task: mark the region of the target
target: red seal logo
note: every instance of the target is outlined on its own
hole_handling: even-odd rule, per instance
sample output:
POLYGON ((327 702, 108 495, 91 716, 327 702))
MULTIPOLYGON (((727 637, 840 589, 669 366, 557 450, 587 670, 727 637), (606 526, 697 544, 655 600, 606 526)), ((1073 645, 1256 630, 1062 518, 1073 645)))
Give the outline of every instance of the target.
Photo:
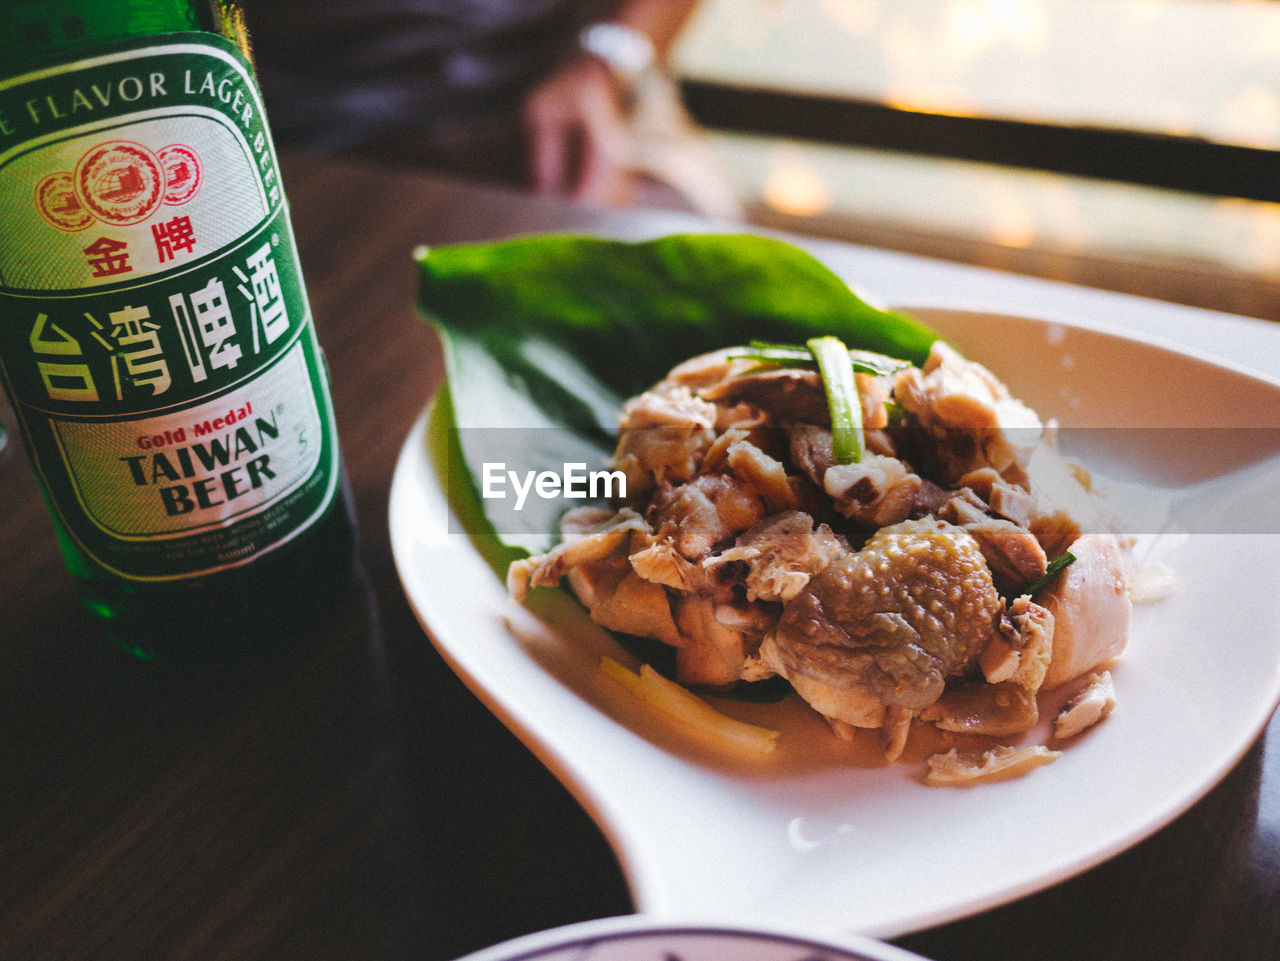
POLYGON ((71 172, 60 171, 48 175, 40 180, 35 189, 36 208, 47 223, 61 230, 73 232, 85 229, 94 221, 94 217, 80 202, 76 195, 71 172))
POLYGON ((140 222, 155 212, 164 200, 165 174, 159 158, 147 148, 133 142, 113 141, 98 145, 85 153, 76 166, 74 177, 74 187, 81 204, 102 221, 112 226, 124 226, 140 222))
POLYGON ((199 156, 191 147, 181 144, 173 144, 160 149, 157 155, 164 172, 165 183, 164 202, 170 205, 181 205, 190 200, 200 189, 203 179, 203 170, 199 156))

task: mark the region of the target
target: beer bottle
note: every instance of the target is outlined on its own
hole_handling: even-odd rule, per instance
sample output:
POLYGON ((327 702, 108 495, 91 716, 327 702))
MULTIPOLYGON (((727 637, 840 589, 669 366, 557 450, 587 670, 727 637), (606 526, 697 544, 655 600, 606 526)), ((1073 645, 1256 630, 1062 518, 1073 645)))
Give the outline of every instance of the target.
POLYGON ((20 0, 8 3, 0 44, 0 371, 66 562, 84 602, 111 641, 145 659, 207 659, 255 648, 292 631, 353 569, 354 521, 340 458, 326 369, 314 330, 280 178, 238 6, 223 0, 20 0))

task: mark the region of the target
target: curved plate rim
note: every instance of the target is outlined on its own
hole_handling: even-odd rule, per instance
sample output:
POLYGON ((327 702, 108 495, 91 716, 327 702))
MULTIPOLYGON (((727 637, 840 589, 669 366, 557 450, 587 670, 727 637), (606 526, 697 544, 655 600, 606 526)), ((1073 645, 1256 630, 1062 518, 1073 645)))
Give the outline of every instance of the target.
MULTIPOLYGON (((522 707, 494 690, 492 680, 480 677, 450 639, 441 637, 413 576, 413 531, 403 522, 410 512, 404 505, 422 491, 413 478, 423 459, 423 439, 430 406, 410 429, 396 465, 389 508, 393 558, 403 587, 425 632, 448 664, 485 705, 554 773, 598 824, 617 855, 639 910, 673 917, 686 913, 673 901, 661 868, 641 848, 615 803, 590 772, 583 770, 573 752, 554 742, 536 719, 529 719, 522 707)), ((1265 689, 1254 693, 1249 721, 1239 725, 1212 764, 1204 768, 1194 783, 1169 796, 1138 823, 1118 825, 1111 834, 1077 856, 1049 865, 1031 875, 997 888, 977 890, 971 896, 922 909, 907 908, 897 914, 865 919, 853 929, 864 935, 884 937, 900 935, 989 909, 1051 886, 1100 864, 1159 831, 1211 791, 1239 762, 1265 728, 1280 701, 1280 664, 1273 664, 1265 689)), ((1155 350, 1225 370, 1256 383, 1259 388, 1280 390, 1280 383, 1248 369, 1147 337, 1136 337, 1100 324, 1024 316, 1015 311, 937 305, 924 309, 999 316, 1015 321, 1059 324, 1105 338, 1119 338, 1140 349, 1155 350)), ((598 709, 568 691, 565 702, 595 713, 598 709)), ((721 916, 714 908, 704 915, 721 916)))
POLYGON ((587 949, 609 942, 632 942, 660 936, 703 939, 723 939, 798 948, 808 951, 838 952, 842 961, 924 961, 919 955, 862 935, 811 930, 796 924, 757 925, 738 921, 719 922, 673 918, 658 919, 648 915, 636 914, 578 922, 528 934, 468 954, 456 961, 533 961, 550 953, 572 949, 587 949))

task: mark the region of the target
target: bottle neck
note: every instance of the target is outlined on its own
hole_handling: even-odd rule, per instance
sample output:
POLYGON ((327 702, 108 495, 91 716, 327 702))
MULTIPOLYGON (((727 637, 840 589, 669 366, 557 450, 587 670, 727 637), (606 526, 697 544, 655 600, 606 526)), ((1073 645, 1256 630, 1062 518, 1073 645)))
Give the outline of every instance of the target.
POLYGON ((232 40, 248 55, 248 40, 238 2, 227 0, 13 0, 7 6, 5 27, 0 32, 0 77, 16 75, 32 67, 71 58, 80 52, 114 41, 166 33, 200 31, 218 33, 232 40))

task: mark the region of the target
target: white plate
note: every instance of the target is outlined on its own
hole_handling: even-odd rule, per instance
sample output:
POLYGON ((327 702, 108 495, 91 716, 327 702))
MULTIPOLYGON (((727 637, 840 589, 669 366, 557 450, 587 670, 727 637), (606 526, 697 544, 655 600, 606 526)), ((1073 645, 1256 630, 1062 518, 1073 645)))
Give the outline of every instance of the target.
POLYGON ((925 786, 919 760, 888 767, 864 746, 843 744, 794 699, 777 706, 716 702, 725 712, 782 730, 777 756, 760 762, 702 742, 632 700, 597 670, 601 653, 629 659, 562 594, 536 591, 533 605, 516 606, 453 518, 426 443, 428 413, 412 428, 397 465, 389 505, 393 555, 409 600, 437 648, 467 684, 565 783, 605 832, 620 859, 638 910, 657 916, 710 919, 783 919, 882 937, 895 936, 997 905, 1060 881, 1125 849, 1172 820, 1220 780, 1255 740, 1280 699, 1280 522, 1280 439, 1280 386, 1208 361, 1092 328, 961 311, 918 310, 969 355, 992 366, 1026 402, 1068 426, 1067 443, 1107 474, 1122 477, 1121 500, 1146 513, 1146 530, 1142 550, 1176 571, 1176 589, 1166 600, 1137 608, 1129 652, 1113 671, 1120 704, 1113 716, 1070 746, 1059 760, 1021 779, 961 789, 925 786))
POLYGON ((924 961, 919 956, 862 936, 812 932, 796 927, 759 927, 751 924, 721 925, 661 921, 641 916, 627 916, 573 924, 517 938, 467 956, 459 961, 864 961, 924 961))

